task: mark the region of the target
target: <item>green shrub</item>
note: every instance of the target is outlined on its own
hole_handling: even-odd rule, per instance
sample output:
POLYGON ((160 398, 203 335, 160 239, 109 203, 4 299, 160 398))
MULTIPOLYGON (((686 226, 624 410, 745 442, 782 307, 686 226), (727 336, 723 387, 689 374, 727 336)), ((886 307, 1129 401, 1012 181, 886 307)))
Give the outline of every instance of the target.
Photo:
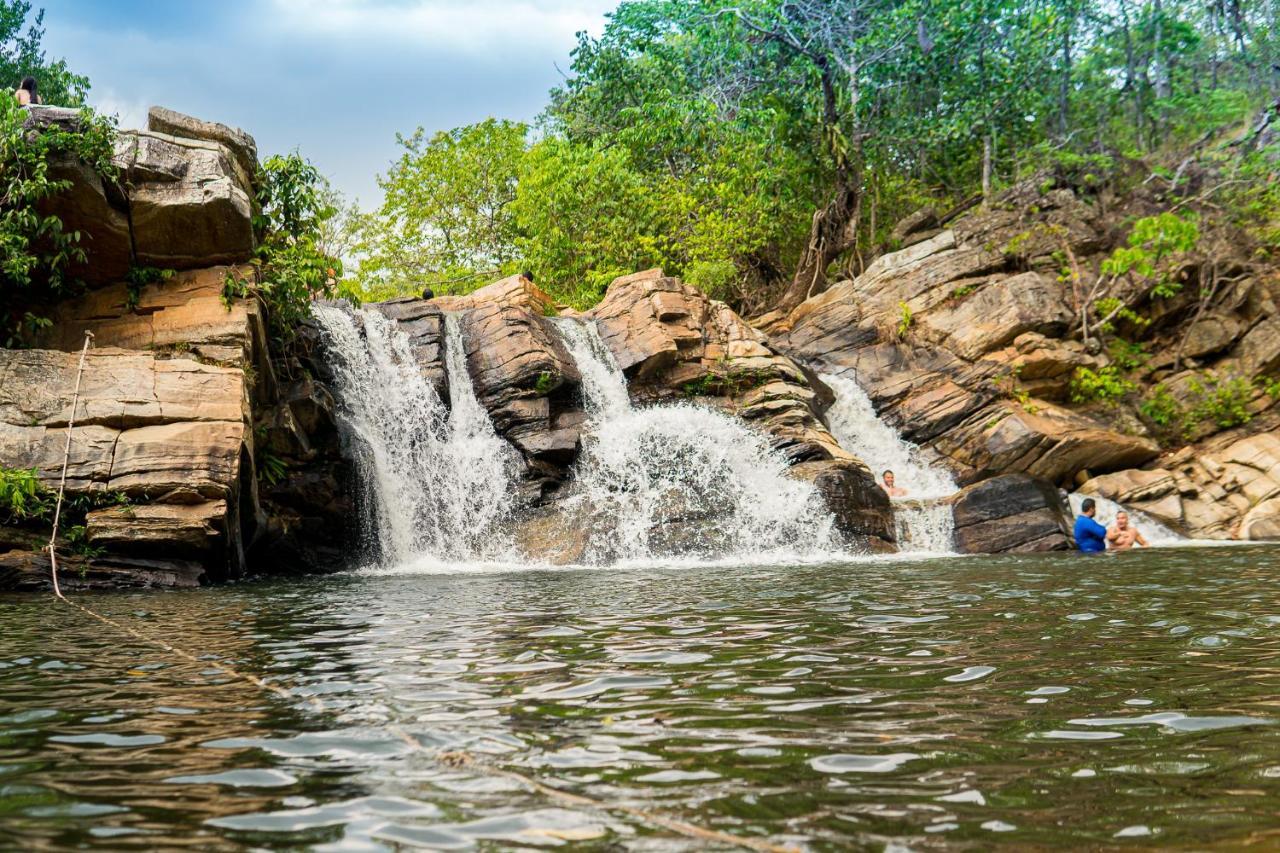
POLYGON ((1199 228, 1194 219, 1181 217, 1175 213, 1168 211, 1153 216, 1136 220, 1127 240, 1127 245, 1117 248, 1101 265, 1102 274, 1114 277, 1134 276, 1153 285, 1152 292, 1156 297, 1169 298, 1181 291, 1181 283, 1173 278, 1168 259, 1193 250, 1200 238, 1199 228))
POLYGON ((341 261, 326 254, 318 245, 321 226, 339 213, 326 197, 324 179, 313 165, 295 152, 286 156, 273 156, 263 163, 259 177, 258 203, 260 212, 254 217, 255 230, 259 236, 259 247, 252 263, 256 269, 253 281, 230 271, 224 283, 223 298, 225 303, 255 293, 267 308, 273 339, 285 342, 292 340, 299 322, 310 315, 312 301, 317 298, 330 298, 337 294, 337 280, 342 270, 341 261))
POLYGON ((1184 432, 1189 433, 1202 422, 1210 420, 1224 429, 1248 423, 1253 418, 1247 407, 1253 396, 1253 385, 1246 379, 1238 377, 1222 380, 1205 374, 1201 379, 1192 378, 1187 387, 1196 401, 1184 418, 1184 432))
POLYGON ((1122 370, 1129 371, 1135 370, 1145 365, 1149 357, 1143 344, 1130 342, 1120 338, 1114 338, 1109 345, 1109 353, 1114 364, 1122 370))
POLYGON ((1070 387, 1070 394, 1072 401, 1077 403, 1100 402, 1113 405, 1136 387, 1134 383, 1125 378, 1117 367, 1110 365, 1101 368, 1097 371, 1084 367, 1078 367, 1073 376, 1070 387))
POLYGON ((0 523, 9 524, 42 517, 52 508, 35 469, 9 469, 0 467, 0 523))
POLYGON ((1156 426, 1162 429, 1167 429, 1180 423, 1184 416, 1182 408, 1176 399, 1163 384, 1154 386, 1139 408, 1140 414, 1156 426))
POLYGON ((76 283, 67 275, 69 266, 87 262, 86 248, 78 231, 67 231, 58 216, 41 212, 41 202, 71 188, 71 181, 52 179, 47 168, 51 157, 71 154, 105 179, 115 181, 116 171, 111 164, 115 137, 114 120, 99 116, 87 109, 81 110, 78 129, 69 130, 53 125, 29 129, 24 126, 30 112, 18 107, 14 98, 6 94, 0 101, 0 307, 0 334, 6 347, 21 346, 49 322, 42 315, 43 306, 67 294, 76 283))
POLYGON ((905 338, 907 332, 913 324, 913 316, 910 306, 905 302, 899 302, 900 314, 900 319, 897 328, 897 337, 901 339, 905 338))
POLYGON ((723 301, 730 297, 739 278, 739 273, 735 264, 729 260, 697 261, 690 264, 685 272, 685 278, 688 283, 697 287, 712 298, 723 301))

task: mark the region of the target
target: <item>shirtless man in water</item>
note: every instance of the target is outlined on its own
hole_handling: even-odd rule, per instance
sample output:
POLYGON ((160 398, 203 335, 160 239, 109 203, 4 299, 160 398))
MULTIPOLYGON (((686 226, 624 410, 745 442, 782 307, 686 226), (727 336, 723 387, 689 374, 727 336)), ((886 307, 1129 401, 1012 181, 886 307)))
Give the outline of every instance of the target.
POLYGON ((905 488, 895 487, 895 475, 890 469, 883 472, 883 488, 890 497, 905 497, 908 493, 905 488))
POLYGON ((1108 529, 1106 537, 1109 550, 1130 550, 1135 543, 1143 547, 1148 547, 1148 543, 1136 528, 1130 525, 1128 513, 1121 511, 1116 514, 1115 522, 1108 529))

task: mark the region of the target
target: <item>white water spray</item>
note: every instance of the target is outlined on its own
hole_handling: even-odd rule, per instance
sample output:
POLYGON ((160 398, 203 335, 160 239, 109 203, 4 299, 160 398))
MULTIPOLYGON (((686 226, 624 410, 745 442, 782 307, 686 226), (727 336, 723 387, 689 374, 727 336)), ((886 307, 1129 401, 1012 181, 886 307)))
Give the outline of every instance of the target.
POLYGON ((594 533, 585 552, 589 562, 612 562, 673 556, 779 558, 837 550, 834 521, 816 488, 787 475, 787 460, 770 448, 767 439, 730 416, 688 402, 636 408, 630 401, 625 380, 607 347, 600 340, 594 323, 563 320, 556 323, 581 375, 588 429, 565 508, 594 533))
POLYGON ((353 449, 367 501, 372 502, 384 562, 397 563, 420 557, 468 561, 501 559, 512 555, 513 549, 503 523, 511 513, 518 460, 514 450, 495 433, 487 413, 477 400, 466 366, 461 328, 456 317, 446 315, 444 344, 451 405, 447 407, 416 365, 407 337, 388 319, 370 308, 354 312, 318 304, 313 314, 326 335, 333 362, 342 426, 353 449))
POLYGON ((893 499, 899 542, 901 550, 928 553, 950 553, 953 546, 954 521, 950 505, 941 500, 957 492, 957 485, 949 473, 940 467, 928 464, 922 457, 919 448, 902 439, 894 428, 879 418, 869 397, 855 381, 841 376, 821 375, 821 380, 835 392, 835 402, 827 413, 827 422, 833 435, 843 448, 863 460, 879 477, 885 469, 895 472, 896 484, 908 491, 908 497, 893 499))
POLYGON ((1073 518, 1080 515, 1083 499, 1092 497, 1095 502, 1097 510, 1093 519, 1106 528, 1115 521, 1116 514, 1121 511, 1128 512, 1130 523, 1147 541, 1151 547, 1156 547, 1187 544, 1189 540, 1171 530, 1144 513, 1126 508, 1118 503, 1097 495, 1086 495, 1078 493, 1072 493, 1068 496, 1073 518))

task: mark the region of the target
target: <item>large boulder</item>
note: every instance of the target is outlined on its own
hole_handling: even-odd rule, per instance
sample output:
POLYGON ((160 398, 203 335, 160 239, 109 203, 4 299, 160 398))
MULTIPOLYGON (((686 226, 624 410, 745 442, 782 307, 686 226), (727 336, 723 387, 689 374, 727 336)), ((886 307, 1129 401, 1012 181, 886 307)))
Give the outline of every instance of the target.
POLYGON ((773 348, 765 335, 753 328, 728 307, 656 268, 620 278, 611 283, 602 302, 586 315, 596 322, 601 338, 628 379, 632 398, 644 402, 690 398, 734 414, 771 436, 774 447, 793 461, 850 460, 820 419, 833 397, 811 372, 773 348))
MULTIPOLYGON (((112 162, 119 172, 119 181, 105 181, 87 165, 63 156, 50 163, 50 178, 67 181, 70 188, 42 203, 43 212, 59 216, 65 231, 79 231, 88 257, 86 264, 73 264, 69 273, 93 285, 122 280, 132 268, 189 269, 249 261, 254 249, 253 212, 255 193, 256 147, 246 133, 164 110, 153 110, 150 130, 126 130, 119 133, 112 162)), ((29 108, 28 126, 55 124, 70 130, 78 128, 79 114, 66 108, 39 106, 29 108)))
POLYGON ((1106 472, 1140 465, 1156 457, 1159 447, 1149 439, 1121 434, 1081 415, 1039 400, 1029 400, 1024 403, 1004 400, 978 412, 937 440, 936 449, 970 468, 973 478, 1011 472, 1022 472, 1054 482, 1069 484, 1076 472, 1086 469, 1097 472, 1106 472))
POLYGON ((529 495, 539 500, 563 481, 577 452, 584 417, 578 390, 581 380, 577 368, 550 320, 516 304, 491 303, 472 309, 463 316, 462 327, 467 367, 477 398, 490 415, 496 430, 519 450, 527 463, 528 479, 537 489, 529 495))
POLYGON ((951 500, 955 525, 954 546, 958 552, 968 554, 1018 553, 1068 550, 1072 547, 1068 507, 1060 492, 1052 483, 1023 474, 1005 474, 962 489, 951 500))

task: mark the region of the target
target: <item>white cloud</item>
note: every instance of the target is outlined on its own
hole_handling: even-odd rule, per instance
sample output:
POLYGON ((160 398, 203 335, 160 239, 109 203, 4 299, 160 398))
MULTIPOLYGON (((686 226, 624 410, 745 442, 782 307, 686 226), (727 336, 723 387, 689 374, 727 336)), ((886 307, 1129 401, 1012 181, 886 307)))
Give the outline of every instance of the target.
POLYGON ((119 127, 123 129, 141 129, 146 127, 149 106, 147 99, 135 96, 122 96, 113 88, 95 88, 91 89, 89 98, 90 104, 100 113, 117 116, 119 120, 119 127))
POLYGON ((601 31, 604 14, 617 6, 617 0, 519 0, 510 3, 499 0, 271 0, 271 12, 256 12, 254 16, 290 33, 364 42, 370 40, 471 53, 499 50, 504 52, 494 61, 518 61, 523 46, 543 51, 548 47, 559 50, 572 45, 577 30, 601 31))

